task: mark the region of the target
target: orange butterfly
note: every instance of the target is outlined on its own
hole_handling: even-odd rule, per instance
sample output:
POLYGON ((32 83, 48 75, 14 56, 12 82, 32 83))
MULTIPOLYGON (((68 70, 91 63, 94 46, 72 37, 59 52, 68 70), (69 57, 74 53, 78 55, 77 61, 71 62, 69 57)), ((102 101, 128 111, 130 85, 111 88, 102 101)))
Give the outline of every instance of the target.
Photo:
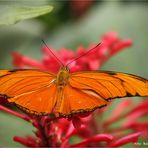
MULTIPOLYGON (((118 98, 136 96, 148 96, 148 80, 134 75, 117 72, 101 71, 89 71, 70 73, 68 67, 63 65, 59 71, 57 75, 49 72, 45 72, 38 70, 10 70, 12 71, 4 70, 0 70, 0 95, 8 99, 8 102, 13 103, 17 106, 29 113, 37 115, 46 115, 52 113, 57 113, 61 116, 70 116, 71 114, 89 112, 93 111, 98 108, 106 106, 111 99, 118 98)), ((67 64, 68 65, 74 61, 74 60, 67 64)))

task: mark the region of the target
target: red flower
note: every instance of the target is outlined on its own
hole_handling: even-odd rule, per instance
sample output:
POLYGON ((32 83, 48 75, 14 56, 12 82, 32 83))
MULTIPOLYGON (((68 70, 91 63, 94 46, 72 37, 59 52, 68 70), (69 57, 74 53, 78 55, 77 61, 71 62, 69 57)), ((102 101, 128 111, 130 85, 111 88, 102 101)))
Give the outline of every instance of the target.
MULTIPOLYGON (((1 105, 0 104, 0 109, 18 117, 26 121, 31 123, 36 129, 35 135, 23 137, 17 136, 14 137, 14 141, 18 142, 28 147, 116 147, 124 145, 128 143, 136 143, 140 135, 144 136, 146 138, 148 137, 146 133, 148 128, 147 122, 138 121, 142 118, 146 117, 148 105, 148 101, 143 101, 140 103, 135 105, 135 103, 131 100, 123 100, 112 112, 108 118, 104 120, 102 118, 106 112, 107 108, 102 109, 96 112, 96 114, 75 115, 67 120, 60 117, 56 118, 48 116, 42 116, 38 117, 25 114, 18 113, 1 105), (74 136, 80 137, 81 141, 77 143, 70 143, 70 139, 74 136), (120 120, 124 120, 117 126, 113 128, 112 126, 120 120), (124 113, 124 111, 129 105, 133 107, 128 109, 124 113), (125 133, 129 128, 131 132, 125 133), (94 117, 99 116, 99 120, 94 117)), ((101 41, 101 45, 99 46, 88 54, 82 57, 78 60, 69 65, 71 71, 88 70, 94 70, 98 69, 111 57, 126 47, 130 47, 132 43, 131 40, 123 40, 119 39, 116 33, 112 32, 103 36, 101 41)), ((37 68, 42 70, 46 70, 54 72, 58 72, 60 65, 56 60, 51 54, 48 48, 45 47, 42 49, 43 53, 43 59, 40 61, 34 60, 28 57, 21 55, 17 53, 13 53, 13 63, 19 68, 37 68)), ((56 52, 55 54, 60 56, 61 61, 66 64, 70 62, 71 60, 84 54, 90 49, 97 44, 93 44, 86 49, 82 46, 77 48, 76 52, 63 48, 56 52)), ((0 100, 5 97, 4 96, 0 96, 0 100)))
POLYGON ((8 103, 7 98, 5 95, 0 94, 0 104, 3 104, 8 103))
POLYGON ((127 136, 123 137, 122 138, 117 140, 118 141, 112 142, 110 145, 109 143, 109 147, 118 147, 128 143, 132 143, 131 142, 135 144, 138 140, 138 139, 141 134, 142 133, 133 133, 135 134, 131 134, 127 136))
MULTIPOLYGON (((117 53, 123 49, 131 46, 132 42, 130 39, 122 40, 119 39, 116 33, 112 32, 103 36, 101 42, 100 41, 101 45, 100 46, 96 46, 98 47, 90 52, 92 53, 87 54, 71 64, 70 67, 71 72, 75 71, 86 70, 95 70, 100 68, 104 62, 117 53)), ((44 47, 42 50, 43 54, 43 59, 40 61, 34 60, 30 58, 19 54, 15 52, 13 54, 13 64, 17 66, 19 68, 29 68, 27 67, 33 68, 37 68, 42 70, 46 70, 54 72, 56 72, 59 70, 60 66, 60 64, 56 61, 55 57, 52 56, 51 53, 48 48, 44 47)), ((94 45, 90 45, 86 50, 83 46, 78 47, 76 51, 76 53, 65 48, 60 49, 58 52, 55 52, 51 47, 51 50, 53 50, 56 56, 60 55, 60 58, 62 62, 66 64, 67 63, 73 59, 82 55, 86 53, 88 50, 97 45, 98 44, 92 44, 94 45)))

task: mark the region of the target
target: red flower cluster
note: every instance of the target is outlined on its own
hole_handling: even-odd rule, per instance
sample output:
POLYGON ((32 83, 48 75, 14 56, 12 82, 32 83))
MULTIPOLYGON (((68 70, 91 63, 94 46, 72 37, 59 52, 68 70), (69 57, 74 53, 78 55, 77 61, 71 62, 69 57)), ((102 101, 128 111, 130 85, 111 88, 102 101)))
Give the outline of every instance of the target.
MULTIPOLYGON (((99 69, 102 64, 112 56, 114 55, 123 49, 131 46, 132 42, 130 39, 122 40, 119 39, 116 33, 112 32, 107 34, 106 34, 102 37, 101 44, 102 45, 98 46, 95 50, 92 50, 90 54, 86 54, 88 55, 82 57, 78 60, 74 62, 70 65, 70 71, 75 72, 73 71, 91 70, 95 70, 99 69)), ((47 47, 45 47, 42 49, 43 53, 43 59, 40 61, 34 60, 28 57, 22 55, 16 52, 13 53, 13 64, 17 66, 19 68, 35 68, 43 70, 51 71, 52 72, 56 72, 59 70, 60 66, 60 64, 56 61, 55 57, 52 56, 51 53, 47 47)), ((65 48, 63 48, 54 53, 58 57, 57 55, 60 55, 59 59, 65 64, 78 57, 84 54, 89 50, 93 48, 97 44, 92 44, 94 45, 90 45, 87 49, 82 46, 78 47, 78 49, 76 49, 76 51, 69 50, 65 48)), ((53 48, 50 49, 54 51, 56 50, 51 49, 53 48)))
MULTIPOLYGON (((29 136, 25 137, 15 136, 14 140, 28 147, 116 147, 124 145, 128 143, 136 143, 141 134, 144 138, 148 138, 147 132, 148 126, 147 122, 139 121, 139 119, 144 118, 148 112, 148 101, 143 101, 136 105, 132 100, 123 100, 113 111, 110 116, 106 119, 102 119, 105 113, 108 108, 102 109, 92 114, 83 115, 76 115, 71 118, 68 118, 68 120, 58 117, 59 118, 55 118, 48 116, 42 116, 38 117, 20 113, 16 112, 5 107, 0 104, 0 109, 25 120, 31 123, 36 129, 35 136, 29 136), (71 141, 74 136, 78 137, 80 142, 75 143, 71 143, 71 141), (113 128, 112 126, 120 120, 124 120, 117 126, 113 128), (133 107, 126 111, 124 111, 129 105, 133 107), (96 119, 98 115, 100 119, 96 119), (128 131, 130 129, 127 135, 126 129, 128 131)), ((114 55, 126 47, 130 47, 132 43, 131 40, 120 40, 115 32, 111 32, 103 36, 101 41, 101 45, 99 46, 89 54, 72 63, 70 69, 71 71, 88 70, 94 70, 99 69, 102 64, 107 61, 110 57, 114 55)), ((60 65, 51 54, 49 50, 45 46, 43 49, 43 59, 40 61, 34 60, 28 57, 21 55, 17 53, 13 53, 14 64, 19 68, 36 68, 49 71, 56 72, 60 69, 60 65)), ((63 63, 69 63, 73 59, 82 55, 86 53, 88 50, 97 45, 92 45, 86 49, 82 46, 78 48, 75 52, 70 50, 65 49, 61 49, 54 54, 60 55, 60 58, 63 63)))

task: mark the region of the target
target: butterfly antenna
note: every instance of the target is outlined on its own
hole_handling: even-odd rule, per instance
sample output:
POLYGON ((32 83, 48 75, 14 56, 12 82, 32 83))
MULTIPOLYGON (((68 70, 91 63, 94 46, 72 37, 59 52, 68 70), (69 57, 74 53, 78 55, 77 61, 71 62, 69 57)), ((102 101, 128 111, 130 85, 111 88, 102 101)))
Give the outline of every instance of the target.
POLYGON ((43 44, 48 48, 50 52, 61 65, 64 66, 63 62, 57 57, 54 53, 47 45, 44 40, 42 40, 43 44))
POLYGON ((73 62, 77 60, 91 52, 93 50, 100 46, 101 43, 98 43, 96 46, 89 50, 85 53, 82 55, 81 55, 78 57, 74 59, 67 64, 67 66, 71 64, 73 62))

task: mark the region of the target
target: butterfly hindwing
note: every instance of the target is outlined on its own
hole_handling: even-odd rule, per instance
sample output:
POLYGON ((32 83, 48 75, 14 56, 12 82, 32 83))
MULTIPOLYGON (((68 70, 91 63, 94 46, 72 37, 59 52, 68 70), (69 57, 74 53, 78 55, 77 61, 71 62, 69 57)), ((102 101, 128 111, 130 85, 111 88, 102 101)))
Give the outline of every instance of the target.
POLYGON ((69 83, 68 85, 66 85, 63 91, 63 97, 61 103, 60 108, 58 108, 57 112, 64 116, 68 116, 72 114, 79 113, 89 112, 107 105, 108 102, 105 100, 100 96, 92 93, 86 90, 84 92, 83 90, 72 87, 69 83))

